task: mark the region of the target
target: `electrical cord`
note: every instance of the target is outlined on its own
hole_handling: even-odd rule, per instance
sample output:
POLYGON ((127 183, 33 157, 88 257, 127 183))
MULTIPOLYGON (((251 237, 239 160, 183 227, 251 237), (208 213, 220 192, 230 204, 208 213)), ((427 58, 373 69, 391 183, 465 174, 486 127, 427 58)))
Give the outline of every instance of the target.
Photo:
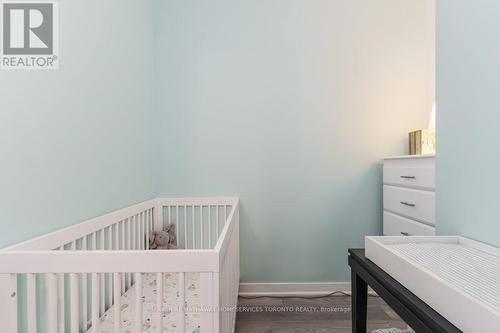
MULTIPOLYGON (((336 291, 331 293, 323 295, 311 296, 293 296, 289 295, 277 296, 268 296, 264 295, 254 296, 239 296, 239 298, 248 300, 264 298, 288 299, 292 298, 305 299, 317 299, 329 297, 350 296, 352 296, 350 294, 342 291, 336 291)), ((369 293, 368 296, 371 297, 379 297, 378 295, 369 293)))

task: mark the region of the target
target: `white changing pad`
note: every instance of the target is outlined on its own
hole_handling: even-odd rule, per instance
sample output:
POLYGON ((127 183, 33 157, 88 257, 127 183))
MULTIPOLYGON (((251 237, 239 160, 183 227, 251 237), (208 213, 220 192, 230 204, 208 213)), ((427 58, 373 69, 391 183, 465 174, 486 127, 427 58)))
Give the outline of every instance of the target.
POLYGON ((387 245, 394 251, 425 268, 432 272, 442 279, 470 296, 478 301, 482 301, 494 309, 500 312, 500 258, 485 252, 466 246, 455 244, 429 243, 409 243, 407 244, 399 244, 387 245))
MULTIPOLYGON (((163 302, 163 332, 173 333, 180 332, 179 324, 180 320, 180 313, 175 310, 180 308, 180 301, 178 283, 178 273, 165 273, 163 284, 164 295, 163 302)), ((143 294, 145 299, 143 305, 143 332, 156 332, 156 321, 154 313, 156 306, 156 293, 157 287, 156 274, 143 274, 143 294)), ((121 333, 130 333, 134 331, 135 323, 135 286, 132 286, 121 298, 121 318, 122 322, 121 329, 121 333)), ((185 277, 186 279, 185 284, 186 288, 185 295, 187 308, 199 307, 199 273, 186 273, 185 277)), ((114 305, 101 317, 101 322, 100 329, 101 333, 114 333, 114 305)), ((188 332, 199 331, 200 317, 198 313, 186 313, 186 328, 188 332)))
POLYGON ((499 331, 500 323, 500 249, 472 240, 457 236, 412 236, 408 237, 390 236, 383 237, 365 237, 365 256, 385 271, 464 333, 474 333, 495 332, 499 331))

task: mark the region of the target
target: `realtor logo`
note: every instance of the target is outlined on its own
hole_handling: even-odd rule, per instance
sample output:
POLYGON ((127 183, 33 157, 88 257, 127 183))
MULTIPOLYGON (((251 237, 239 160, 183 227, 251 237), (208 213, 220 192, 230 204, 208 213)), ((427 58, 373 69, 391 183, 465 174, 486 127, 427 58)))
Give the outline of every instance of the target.
POLYGON ((57 3, 54 1, 3 1, 1 4, 1 18, 2 22, 1 43, 1 69, 58 69, 58 18, 57 3))

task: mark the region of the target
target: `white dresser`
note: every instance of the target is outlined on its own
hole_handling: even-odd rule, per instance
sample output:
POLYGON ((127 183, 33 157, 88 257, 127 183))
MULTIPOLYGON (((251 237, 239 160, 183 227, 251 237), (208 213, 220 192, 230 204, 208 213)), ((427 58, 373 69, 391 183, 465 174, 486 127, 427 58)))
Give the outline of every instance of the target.
POLYGON ((416 235, 435 235, 435 155, 413 155, 409 156, 390 157, 384 159, 383 174, 383 234, 387 236, 416 235))

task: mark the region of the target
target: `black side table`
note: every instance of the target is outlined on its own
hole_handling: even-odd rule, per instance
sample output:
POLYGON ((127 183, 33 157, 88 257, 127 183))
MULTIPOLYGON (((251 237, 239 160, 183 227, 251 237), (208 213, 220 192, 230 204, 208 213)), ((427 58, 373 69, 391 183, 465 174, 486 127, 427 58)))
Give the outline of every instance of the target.
POLYGON ((364 249, 349 249, 348 263, 351 268, 352 314, 352 333, 366 333, 367 323, 367 292, 369 286, 417 333, 457 333, 461 331, 407 289, 383 270, 366 258, 364 249))

